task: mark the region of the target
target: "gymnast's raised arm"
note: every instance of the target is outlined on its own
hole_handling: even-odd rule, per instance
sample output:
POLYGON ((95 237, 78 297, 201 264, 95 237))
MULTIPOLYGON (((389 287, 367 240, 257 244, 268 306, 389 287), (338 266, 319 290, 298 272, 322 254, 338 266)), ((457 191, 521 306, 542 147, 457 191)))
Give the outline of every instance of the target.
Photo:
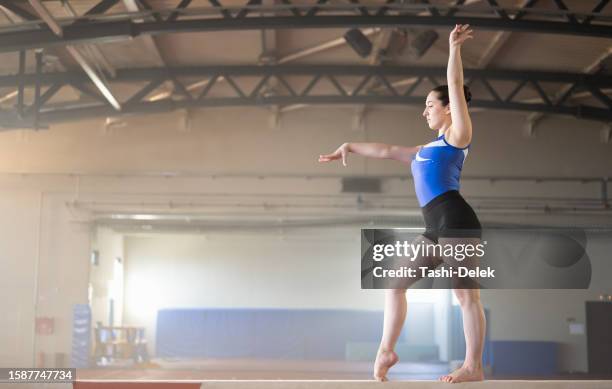
POLYGON ((472 38, 472 31, 468 25, 456 25, 449 37, 449 57, 447 69, 447 79, 450 110, 452 121, 452 127, 447 140, 453 145, 457 147, 465 147, 470 144, 472 136, 472 125, 467 106, 464 90, 463 68, 461 57, 461 45, 468 39, 472 38))

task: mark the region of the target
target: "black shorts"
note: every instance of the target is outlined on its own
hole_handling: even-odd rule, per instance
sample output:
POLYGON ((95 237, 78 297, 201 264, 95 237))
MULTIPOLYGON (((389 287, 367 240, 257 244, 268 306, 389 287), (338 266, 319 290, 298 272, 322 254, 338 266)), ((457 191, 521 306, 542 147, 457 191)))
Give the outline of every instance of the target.
POLYGON ((437 243, 439 237, 460 238, 460 237, 481 238, 481 225, 473 209, 456 190, 451 190, 438 196, 433 199, 422 208, 426 229, 424 236, 437 243))

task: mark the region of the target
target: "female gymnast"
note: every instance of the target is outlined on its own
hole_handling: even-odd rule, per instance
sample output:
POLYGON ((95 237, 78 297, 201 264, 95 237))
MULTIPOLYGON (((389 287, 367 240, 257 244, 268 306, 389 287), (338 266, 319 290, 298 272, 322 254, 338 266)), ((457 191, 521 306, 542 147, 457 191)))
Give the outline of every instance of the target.
MULTIPOLYGON (((473 37, 469 25, 456 25, 449 37, 449 57, 447 69, 447 85, 436 87, 427 96, 423 114, 430 128, 437 132, 437 138, 428 144, 412 147, 374 143, 344 143, 333 153, 319 156, 319 163, 340 160, 346 166, 347 154, 353 153, 367 157, 396 160, 411 164, 417 198, 423 214, 426 227, 426 232, 415 240, 429 244, 476 244, 480 242, 481 226, 475 213, 458 191, 461 171, 472 139, 472 126, 467 104, 471 98, 469 90, 463 83, 463 72, 460 49, 463 43, 473 37)), ((466 344, 466 355, 462 367, 439 378, 443 381, 451 383, 483 380, 482 357, 486 323, 478 288, 454 283, 454 292, 461 306, 466 344)), ((401 284, 398 288, 386 289, 383 334, 374 366, 374 378, 380 381, 387 381, 387 371, 399 360, 394 348, 404 324, 407 307, 405 291, 409 284, 401 284)), ((447 261, 444 257, 419 258, 415 263, 433 268, 447 261)))

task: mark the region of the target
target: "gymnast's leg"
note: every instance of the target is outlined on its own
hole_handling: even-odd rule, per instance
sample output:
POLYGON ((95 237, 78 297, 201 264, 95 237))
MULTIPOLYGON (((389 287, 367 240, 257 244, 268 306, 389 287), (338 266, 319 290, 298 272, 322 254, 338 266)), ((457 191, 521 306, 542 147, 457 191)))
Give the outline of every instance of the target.
MULTIPOLYGON (((387 381, 387 372, 391 366, 398 362, 398 357, 394 350, 405 320, 407 310, 406 291, 418 278, 403 278, 396 281, 392 281, 391 289, 385 290, 385 300, 383 334, 374 366, 374 378, 379 381, 387 381)), ((398 263, 398 267, 402 265, 417 268, 422 266, 426 266, 431 269, 436 267, 443 261, 439 258, 433 257, 418 257, 414 261, 398 263)), ((422 235, 421 235, 414 240, 412 244, 424 243, 425 244, 434 244, 432 240, 422 235)))
MULTIPOLYGON (((473 280, 469 279, 459 279, 454 281, 454 292, 459 302, 462 313, 463 324, 466 347, 466 354, 463 365, 458 369, 447 375, 440 377, 441 381, 455 383, 473 381, 482 381, 484 378, 482 362, 486 325, 485 317, 483 307, 480 300, 480 290, 477 283, 473 280)), ((480 243, 480 239, 476 238, 441 238, 439 240, 440 245, 451 244, 465 244, 476 245, 480 243)), ((478 264, 478 260, 475 256, 462 260, 459 266, 465 266, 469 268, 475 268, 478 264)), ((453 259, 444 258, 445 263, 451 264, 453 259)), ((453 263, 457 267, 457 261, 453 263)))

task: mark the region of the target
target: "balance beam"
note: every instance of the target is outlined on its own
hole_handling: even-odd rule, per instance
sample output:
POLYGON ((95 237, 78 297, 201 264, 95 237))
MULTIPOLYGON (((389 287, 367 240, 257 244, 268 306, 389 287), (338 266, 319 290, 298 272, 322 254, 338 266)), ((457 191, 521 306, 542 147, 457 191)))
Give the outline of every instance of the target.
POLYGON ((157 381, 125 380, 117 381, 113 380, 105 381, 84 380, 73 383, 73 389, 143 389, 147 388, 156 389, 441 389, 446 388, 469 389, 574 389, 612 389, 612 380, 488 380, 477 382, 450 384, 437 381, 394 381, 382 382, 357 380, 352 381, 316 380, 299 381, 287 380, 239 380, 205 381, 186 380, 178 381, 157 381))

